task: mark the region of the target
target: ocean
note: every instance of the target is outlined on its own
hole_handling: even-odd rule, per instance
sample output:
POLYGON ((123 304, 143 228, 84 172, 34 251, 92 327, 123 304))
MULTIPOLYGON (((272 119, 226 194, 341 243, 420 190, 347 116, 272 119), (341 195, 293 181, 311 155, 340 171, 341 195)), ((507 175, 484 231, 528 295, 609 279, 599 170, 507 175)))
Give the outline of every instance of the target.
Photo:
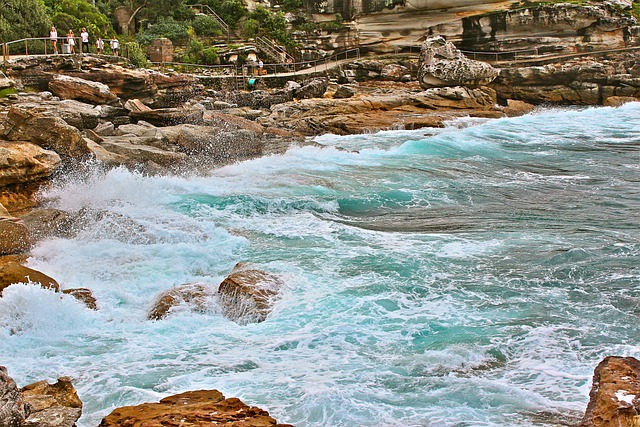
POLYGON ((100 308, 93 312, 71 297, 27 284, 8 287, 0 301, 0 362, 20 385, 70 375, 85 406, 78 427, 93 427, 116 407, 153 401, 188 390, 213 389, 267 410, 279 421, 302 427, 321 426, 552 426, 576 424, 585 412, 594 368, 607 354, 640 357, 638 322, 640 314, 640 102, 616 108, 542 108, 518 118, 454 120, 441 129, 400 130, 350 136, 325 135, 316 139, 317 145, 291 148, 288 152, 222 167, 197 176, 146 176, 123 169, 99 170, 61 179, 40 195, 47 206, 89 214, 74 238, 53 238, 37 243, 27 264, 57 279, 63 288, 90 287, 100 308), (241 326, 223 317, 214 296, 203 314, 180 305, 165 320, 149 321, 146 316, 159 292, 183 283, 200 282, 216 287, 239 261, 255 263, 259 268, 281 275, 285 283, 266 322, 241 326))

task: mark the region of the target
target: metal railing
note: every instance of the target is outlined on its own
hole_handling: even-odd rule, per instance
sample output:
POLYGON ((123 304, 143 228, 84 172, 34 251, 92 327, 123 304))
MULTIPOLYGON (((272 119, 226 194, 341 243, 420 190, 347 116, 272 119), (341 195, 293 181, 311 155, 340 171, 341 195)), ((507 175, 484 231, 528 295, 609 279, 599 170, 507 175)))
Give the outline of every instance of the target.
MULTIPOLYGON (((25 56, 36 55, 47 55, 57 53, 65 54, 68 38, 66 37, 58 37, 56 41, 58 45, 54 53, 52 41, 49 37, 40 37, 38 38, 27 38, 1 43, 0 48, 2 55, 3 62, 6 64, 11 55, 21 55, 25 56)), ((74 53, 82 53, 81 48, 81 42, 79 37, 73 37, 75 43, 74 48, 74 53)), ((124 52, 123 56, 128 57, 128 52, 127 47, 121 44, 119 48, 120 52, 124 52)), ((105 47, 109 46, 110 39, 104 39, 105 47)), ((89 46, 90 51, 96 47, 89 46)))
POLYGON ((283 62, 281 63, 293 62, 294 58, 284 49, 271 41, 259 36, 255 40, 262 51, 267 53, 271 58, 283 62))

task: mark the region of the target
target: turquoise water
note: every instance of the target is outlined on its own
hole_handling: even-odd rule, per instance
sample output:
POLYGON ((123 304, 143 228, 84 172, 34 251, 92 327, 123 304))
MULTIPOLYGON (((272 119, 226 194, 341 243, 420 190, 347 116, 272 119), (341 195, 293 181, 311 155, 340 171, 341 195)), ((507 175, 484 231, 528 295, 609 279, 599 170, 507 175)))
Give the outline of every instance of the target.
POLYGON ((228 166, 199 177, 146 177, 119 169, 61 182, 42 195, 50 206, 87 213, 75 239, 50 239, 36 246, 28 264, 58 279, 63 288, 89 287, 97 298, 100 309, 93 313, 71 298, 27 285, 9 287, 0 302, 0 361, 20 385, 45 378, 72 376, 85 406, 79 426, 94 426, 115 407, 140 403, 187 390, 212 388, 266 409, 280 421, 305 426, 537 426, 571 425, 580 419, 586 406, 594 367, 606 355, 640 356, 637 328, 640 305, 640 103, 617 108, 541 110, 524 117, 496 120, 458 120, 444 129, 388 132, 346 137, 322 136, 319 147, 293 148, 284 154, 228 166), (145 316, 158 292, 183 283, 200 281, 217 285, 238 261, 250 261, 284 276, 286 285, 265 323, 240 326, 222 317, 214 297, 204 315, 180 306, 167 320, 149 322, 145 316))

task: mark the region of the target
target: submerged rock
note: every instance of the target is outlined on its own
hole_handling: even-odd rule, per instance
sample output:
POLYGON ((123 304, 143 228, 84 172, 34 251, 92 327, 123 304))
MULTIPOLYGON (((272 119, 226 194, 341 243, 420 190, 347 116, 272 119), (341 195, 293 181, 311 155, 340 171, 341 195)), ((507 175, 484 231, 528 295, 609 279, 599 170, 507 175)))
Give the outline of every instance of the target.
POLYGON ((63 294, 67 294, 72 296, 78 300, 86 305, 88 309, 94 310, 98 309, 97 305, 97 301, 93 294, 91 290, 87 288, 74 288, 70 289, 66 289, 62 291, 63 294))
POLYGON ((609 356, 602 360, 595 369, 589 403, 579 427, 637 427, 640 423, 640 360, 630 357, 609 356))
POLYGON ((486 63, 469 59, 464 56, 461 51, 457 49, 453 43, 446 41, 442 36, 428 37, 421 47, 420 64, 418 75, 418 79, 422 88, 426 89, 434 87, 461 86, 467 86, 474 87, 486 85, 492 81, 498 76, 499 72, 490 65, 486 63))
POLYGON ((205 312, 215 291, 215 287, 202 283, 189 283, 174 287, 161 293, 156 300, 152 308, 146 317, 151 320, 159 320, 168 316, 173 308, 180 305, 186 305, 189 309, 199 312, 205 312))
POLYGON ((127 406, 116 409, 102 420, 99 427, 164 427, 195 426, 258 427, 293 427, 286 424, 280 424, 266 411, 256 407, 250 407, 236 398, 227 398, 217 390, 201 390, 197 391, 191 391, 164 398, 158 403, 146 403, 135 406, 127 406))
POLYGON ((282 279, 277 275, 260 270, 248 263, 238 263, 227 278, 219 285, 219 301, 225 316, 240 324, 254 323, 264 321, 271 310, 274 300, 283 284, 282 279))

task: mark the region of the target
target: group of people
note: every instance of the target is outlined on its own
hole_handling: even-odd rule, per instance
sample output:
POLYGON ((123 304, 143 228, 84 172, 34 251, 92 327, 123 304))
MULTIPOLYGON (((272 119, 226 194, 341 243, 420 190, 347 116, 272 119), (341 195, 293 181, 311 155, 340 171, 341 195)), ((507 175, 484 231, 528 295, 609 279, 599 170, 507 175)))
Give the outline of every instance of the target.
MULTIPOLYGON (((89 34, 84 26, 81 30, 80 37, 83 53, 89 53, 89 34)), ((66 38, 66 44, 69 48, 69 53, 75 53, 76 38, 73 32, 70 28, 63 40, 66 38)), ((53 49, 54 54, 58 54, 57 43, 59 38, 55 26, 52 26, 50 30, 50 39, 53 49)), ((119 42, 117 38, 109 39, 109 45, 114 55, 118 57, 119 51, 119 42)), ((98 54, 103 54, 105 43, 99 36, 96 41, 96 49, 98 54)))

